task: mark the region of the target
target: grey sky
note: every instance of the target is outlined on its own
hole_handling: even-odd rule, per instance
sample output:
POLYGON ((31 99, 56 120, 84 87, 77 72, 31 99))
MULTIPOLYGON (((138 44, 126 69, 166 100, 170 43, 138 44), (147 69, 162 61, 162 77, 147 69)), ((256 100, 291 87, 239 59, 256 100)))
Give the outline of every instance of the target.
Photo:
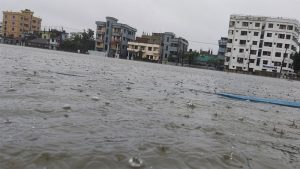
MULTIPOLYGON (((43 19, 42 26, 62 26, 69 31, 79 31, 88 28, 95 29, 95 20, 105 20, 106 15, 118 18, 120 22, 125 23, 138 29, 138 36, 145 32, 149 33, 154 32, 173 32, 180 36, 184 37, 190 41, 196 41, 207 42, 217 44, 218 39, 222 36, 227 36, 228 23, 230 14, 244 14, 294 18, 300 20, 300 13, 299 9, 300 5, 300 0, 207 0, 53 0, 49 1, 43 0, 0 0, 0 9, 3 11, 9 10, 18 11, 27 8, 33 10, 35 14, 43 19)), ((201 48, 205 50, 212 47, 216 53, 218 47, 213 45, 208 45, 190 42, 190 48, 199 50, 201 48)), ((2 19, 2 12, 0 16, 2 19)))

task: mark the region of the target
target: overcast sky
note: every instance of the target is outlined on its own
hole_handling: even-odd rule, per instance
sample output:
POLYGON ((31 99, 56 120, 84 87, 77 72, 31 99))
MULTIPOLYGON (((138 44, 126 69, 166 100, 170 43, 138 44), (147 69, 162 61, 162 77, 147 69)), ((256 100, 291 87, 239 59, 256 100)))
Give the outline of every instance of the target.
MULTIPOLYGON (((191 42, 192 41, 204 42, 217 44, 218 39, 222 36, 227 36, 229 19, 230 14, 239 14, 288 17, 300 20, 300 0, 49 0, 0 0, 0 8, 3 12, 9 10, 16 11, 27 8, 32 10, 36 13, 34 15, 43 18, 42 26, 58 26, 63 27, 69 31, 79 31, 88 28, 95 29, 95 20, 104 21, 106 16, 110 16, 118 18, 120 23, 125 23, 133 27, 137 28, 139 36, 144 32, 150 33, 155 32, 173 32, 177 35, 185 38, 190 41, 190 48, 198 50, 201 48, 205 50, 209 48, 213 48, 215 54, 218 46, 191 42)), ((0 16, 2 19, 2 12, 0 16)))

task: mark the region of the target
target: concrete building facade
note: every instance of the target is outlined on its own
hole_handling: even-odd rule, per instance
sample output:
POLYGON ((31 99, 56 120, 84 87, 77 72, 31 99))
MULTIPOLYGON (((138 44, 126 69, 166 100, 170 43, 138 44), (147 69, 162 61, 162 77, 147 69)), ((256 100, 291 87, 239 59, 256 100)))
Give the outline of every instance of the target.
POLYGON ((0 43, 4 43, 2 41, 2 22, 0 22, 0 43))
POLYGON ((136 29, 125 24, 119 23, 118 24, 118 19, 111 17, 106 17, 106 22, 98 21, 96 21, 97 28, 96 29, 96 40, 95 49, 96 51, 107 52, 109 57, 115 57, 126 58, 127 54, 128 42, 133 41, 135 40, 135 36, 137 31, 136 29))
POLYGON ((128 42, 128 59, 131 60, 144 60, 155 61, 159 61, 160 55, 160 45, 158 44, 145 43, 141 43, 134 41, 136 42, 128 42))
POLYGON ((2 37, 2 22, 0 22, 0 37, 2 37))
POLYGON ((162 34, 162 41, 161 56, 162 62, 166 62, 171 59, 178 59, 187 53, 189 44, 187 40, 181 37, 176 37, 176 35, 174 33, 170 32, 166 32, 162 34))
POLYGON ((218 42, 219 46, 218 55, 221 56, 225 56, 226 52, 228 38, 226 37, 221 37, 221 38, 218 42))
POLYGON ((54 29, 53 29, 46 31, 42 31, 41 33, 41 37, 42 39, 46 39, 49 43, 49 49, 56 50, 60 48, 62 43, 68 38, 68 34, 65 30, 61 30, 61 31, 54 29))
POLYGON ((39 32, 41 28, 41 25, 42 19, 37 17, 33 16, 34 12, 29 10, 30 9, 25 9, 20 12, 16 12, 6 11, 3 12, 3 19, 2 34, 4 38, 8 38, 20 40, 22 38, 22 34, 26 33, 30 33, 39 32))
POLYGON ((285 18, 278 18, 254 16, 236 15, 231 15, 230 18, 226 56, 224 66, 225 64, 225 69, 233 70, 255 72, 253 71, 280 72, 293 72, 293 66, 292 68, 293 61, 291 57, 295 52, 299 51, 299 44, 298 40, 299 36, 299 21, 285 18))
POLYGON ((181 37, 176 37, 175 33, 170 32, 166 32, 164 33, 152 33, 151 35, 143 33, 142 37, 137 37, 135 41, 135 42, 147 44, 154 44, 159 45, 159 58, 157 61, 160 63, 164 63, 170 61, 178 61, 183 55, 187 53, 189 44, 188 41, 181 37))

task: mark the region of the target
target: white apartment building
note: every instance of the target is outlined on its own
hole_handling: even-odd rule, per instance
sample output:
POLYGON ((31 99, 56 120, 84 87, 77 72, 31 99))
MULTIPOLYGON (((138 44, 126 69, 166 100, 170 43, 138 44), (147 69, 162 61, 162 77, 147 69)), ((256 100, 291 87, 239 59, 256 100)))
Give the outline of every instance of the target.
POLYGON ((225 68, 230 70, 247 71, 253 72, 255 71, 280 72, 293 72, 293 66, 292 68, 293 61, 291 57, 295 52, 299 51, 299 44, 298 40, 299 36, 299 28, 300 26, 299 21, 291 19, 253 16, 237 15, 231 15, 230 18, 227 47, 225 57, 225 68))
POLYGON ((128 42, 128 49, 127 47, 128 55, 128 59, 130 60, 141 59, 145 59, 154 61, 158 61, 160 57, 160 45, 156 44, 145 43, 133 42, 128 42))

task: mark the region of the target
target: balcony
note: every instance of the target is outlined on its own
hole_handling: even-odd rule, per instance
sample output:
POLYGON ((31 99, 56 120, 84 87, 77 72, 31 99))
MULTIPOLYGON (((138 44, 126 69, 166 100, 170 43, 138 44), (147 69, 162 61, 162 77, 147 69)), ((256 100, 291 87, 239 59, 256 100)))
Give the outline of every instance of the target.
POLYGON ((98 48, 104 48, 104 43, 97 43, 96 46, 98 48))
POLYGON ((98 29, 97 32, 99 34, 105 34, 106 31, 105 28, 103 29, 98 29))
POLYGON ((122 36, 122 33, 119 31, 113 31, 112 34, 112 36, 122 36))
POLYGON ((104 41, 104 39, 96 39, 96 43, 97 42, 103 43, 104 41))
POLYGON ((121 40, 119 39, 112 39, 111 44, 116 44, 121 42, 121 40))

